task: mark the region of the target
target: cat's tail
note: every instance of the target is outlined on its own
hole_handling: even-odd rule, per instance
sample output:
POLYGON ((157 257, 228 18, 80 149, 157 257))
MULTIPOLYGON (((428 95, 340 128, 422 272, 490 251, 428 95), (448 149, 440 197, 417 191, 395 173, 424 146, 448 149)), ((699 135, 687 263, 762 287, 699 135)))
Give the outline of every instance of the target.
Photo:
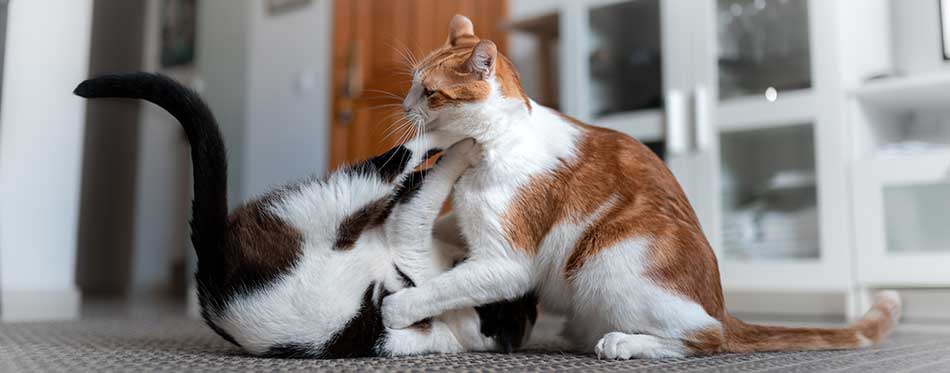
POLYGON ((902 309, 902 303, 897 291, 884 291, 877 294, 875 304, 860 320, 845 328, 800 328, 769 326, 748 324, 730 316, 726 316, 725 340, 720 349, 724 352, 754 352, 820 350, 851 349, 870 346, 883 340, 896 325, 902 309))
POLYGON ((84 81, 74 90, 74 94, 87 98, 129 98, 146 100, 163 108, 179 121, 190 143, 194 177, 193 216, 191 222, 191 238, 201 264, 204 259, 218 259, 227 225, 227 170, 226 151, 219 128, 213 115, 198 94, 166 76, 141 72, 116 75, 105 75, 84 81))

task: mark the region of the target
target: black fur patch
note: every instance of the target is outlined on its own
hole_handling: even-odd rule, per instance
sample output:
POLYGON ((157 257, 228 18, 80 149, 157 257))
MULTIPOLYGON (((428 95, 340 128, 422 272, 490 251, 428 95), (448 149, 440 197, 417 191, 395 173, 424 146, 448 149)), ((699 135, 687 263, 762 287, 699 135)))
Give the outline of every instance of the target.
POLYGON ((427 160, 442 152, 444 150, 440 148, 433 148, 426 152, 424 159, 427 160))
POLYGON ((399 267, 394 264, 394 267, 404 286, 407 287, 416 287, 416 286, 415 282, 404 273, 399 267))
POLYGON ((533 326, 537 318, 537 296, 532 292, 517 299, 509 301, 503 301, 476 307, 481 323, 481 333, 487 337, 492 337, 502 352, 509 353, 519 348, 526 342, 525 337, 533 326))
POLYGON ((376 174, 386 181, 391 182, 406 169, 412 157, 412 151, 405 147, 400 145, 393 148, 383 154, 353 165, 350 170, 354 172, 367 175, 376 174))
POLYGON ((275 358, 299 359, 308 358, 313 358, 319 356, 319 354, 314 352, 314 349, 312 345, 303 343, 281 343, 283 344, 278 344, 271 347, 263 354, 264 357, 275 358))
POLYGON ((427 174, 427 170, 418 170, 406 176, 396 191, 394 199, 397 204, 403 204, 412 200, 418 193, 424 183, 424 180, 427 174))
POLYGON ((240 348, 243 348, 231 335, 222 329, 216 324, 207 317, 205 317, 206 324, 215 332, 224 339, 230 343, 240 348))
POLYGON ((384 332, 380 308, 379 304, 373 302, 373 294, 376 284, 372 282, 364 293, 363 300, 359 311, 335 337, 322 349, 307 343, 282 343, 271 346, 263 356, 279 358, 305 358, 328 359, 367 357, 379 356, 376 347, 384 332))
POLYGON ((320 358, 348 358, 377 356, 378 352, 376 348, 378 342, 382 337, 385 329, 383 324, 380 304, 373 301, 373 294, 376 283, 369 285, 364 293, 361 308, 355 317, 347 323, 346 327, 336 335, 332 341, 325 347, 321 354, 320 358))
POLYGON ((392 211, 393 203, 389 198, 382 198, 368 204, 359 210, 345 218, 340 224, 337 230, 337 235, 333 250, 350 250, 365 230, 381 225, 392 211))

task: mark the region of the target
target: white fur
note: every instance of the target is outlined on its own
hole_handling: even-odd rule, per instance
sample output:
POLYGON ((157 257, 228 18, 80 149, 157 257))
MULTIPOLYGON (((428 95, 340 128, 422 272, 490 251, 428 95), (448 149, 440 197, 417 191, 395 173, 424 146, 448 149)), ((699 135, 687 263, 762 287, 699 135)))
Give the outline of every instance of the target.
POLYGON ((588 352, 601 337, 611 332, 641 333, 671 340, 681 340, 689 338, 690 334, 720 325, 719 321, 707 314, 700 305, 656 284, 645 275, 650 260, 645 256, 651 241, 648 237, 635 237, 621 242, 613 247, 607 248, 588 260, 575 275, 571 285, 574 294, 573 307, 565 332, 570 339, 576 341, 580 350, 588 352))
POLYGON ((573 288, 568 284, 564 271, 567 259, 571 254, 572 247, 563 243, 568 242, 577 242, 585 231, 608 211, 616 202, 616 195, 606 202, 589 216, 559 224, 542 240, 535 261, 534 282, 542 307, 550 312, 561 314, 570 314, 573 309, 573 288))
MULTIPOLYGON (((330 341, 360 309, 366 289, 373 283, 378 284, 373 299, 378 299, 382 288, 397 290, 404 286, 394 270, 394 263, 415 281, 424 281, 447 269, 456 258, 458 249, 447 243, 431 239, 433 222, 458 177, 479 155, 471 142, 448 150, 442 162, 431 171, 414 199, 404 204, 397 205, 383 227, 365 230, 351 250, 333 250, 338 228, 343 219, 367 204, 392 194, 397 183, 387 183, 377 176, 341 172, 331 175, 324 181, 308 182, 267 207, 270 212, 303 234, 302 255, 293 269, 266 287, 231 300, 222 313, 213 317, 217 326, 226 331, 246 350, 253 354, 262 354, 275 345, 285 343, 306 343, 320 348, 330 341)), ((399 355, 438 352, 478 351, 494 348, 493 342, 481 335, 478 316, 472 308, 449 311, 434 319, 429 330, 388 330, 379 346, 382 354, 399 355)), ((409 173, 429 147, 448 147, 459 136, 431 133, 406 145, 413 150, 413 157, 403 175, 409 173)))
MULTIPOLYGON (((403 328, 417 320, 455 308, 472 306, 514 297, 535 288, 545 309, 569 317, 565 335, 575 342, 579 351, 596 352, 603 357, 617 359, 682 356, 688 353, 682 341, 692 333, 720 325, 700 305, 652 282, 644 273, 649 262, 646 253, 652 243, 652 237, 634 237, 604 250, 587 260, 571 281, 566 281, 564 264, 583 232, 616 201, 610 200, 590 216, 574 216, 551 229, 532 258, 512 245, 503 229, 505 215, 516 193, 535 177, 549 173, 576 159, 576 149, 583 130, 549 109, 531 102, 533 110, 528 111, 522 100, 502 97, 496 78, 489 78, 492 93, 486 101, 429 110, 423 99, 408 96, 404 103, 408 110, 429 121, 430 127, 472 137, 483 147, 483 161, 465 172, 454 190, 455 211, 471 251, 469 261, 415 288, 400 291, 384 300, 383 320, 388 327, 403 328)), ((418 74, 409 95, 420 93, 418 74)))

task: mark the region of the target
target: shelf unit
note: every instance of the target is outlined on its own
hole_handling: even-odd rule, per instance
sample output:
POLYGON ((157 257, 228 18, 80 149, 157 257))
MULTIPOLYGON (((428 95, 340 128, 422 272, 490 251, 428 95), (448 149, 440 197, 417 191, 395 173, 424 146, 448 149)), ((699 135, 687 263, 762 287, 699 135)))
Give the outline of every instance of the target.
POLYGON ((898 111, 905 110, 944 110, 948 105, 948 92, 950 92, 950 72, 931 72, 902 77, 883 78, 871 81, 854 89, 850 90, 850 95, 865 105, 872 106, 882 110, 898 111))
POLYGON ((861 301, 855 307, 865 307, 871 289, 884 288, 910 289, 921 288, 950 288, 950 231, 946 228, 950 218, 950 107, 946 98, 950 96, 950 71, 911 71, 901 76, 878 79, 856 85, 849 90, 850 124, 854 137, 851 172, 853 231, 855 239, 856 285, 861 301))
MULTIPOLYGON (((759 1, 751 0, 521 0, 512 2, 513 29, 512 56, 515 63, 532 66, 531 52, 550 44, 557 48, 537 55, 557 56, 555 76, 559 110, 594 124, 619 130, 644 141, 662 140, 665 144, 665 159, 686 192, 719 258, 726 293, 837 293, 856 305, 851 249, 848 130, 846 125, 849 72, 843 71, 847 53, 860 54, 846 45, 849 29, 866 27, 849 18, 855 14, 847 2, 820 0, 759 1), (621 51, 629 61, 649 61, 654 51, 660 54, 658 73, 662 79, 656 93, 662 97, 658 106, 598 116, 592 108, 602 106, 590 92, 598 87, 593 64, 621 51), (760 243, 760 248, 777 243, 790 233, 792 242, 809 242, 809 254, 737 256, 725 247, 724 229, 734 227, 737 214, 751 215, 764 204, 766 208, 759 215, 758 231, 777 237, 760 243), (814 180, 814 185, 768 191, 762 187, 772 179, 793 174, 814 180), (803 234, 780 231, 782 219, 803 220, 818 218, 818 232, 803 234), (641 44, 611 43, 611 32, 640 37, 641 44), (611 28, 610 15, 622 20, 619 31, 611 28), (755 50, 767 63, 757 62, 748 51, 755 50), (547 35, 541 42, 531 40, 539 31, 547 35), (649 16, 660 22, 634 22, 649 16), (788 49, 767 49, 772 45, 786 45, 788 49), (738 27, 741 23, 755 25, 751 30, 738 27), (613 47, 608 52, 597 48, 605 44, 613 47)), ((640 74, 648 68, 639 64, 625 69, 609 70, 617 77, 624 74, 640 74)), ((522 75, 529 86, 545 86, 532 82, 531 72, 522 75)), ((643 96, 636 85, 624 91, 643 96)), ((857 13, 874 12, 874 6, 861 10, 857 13)))

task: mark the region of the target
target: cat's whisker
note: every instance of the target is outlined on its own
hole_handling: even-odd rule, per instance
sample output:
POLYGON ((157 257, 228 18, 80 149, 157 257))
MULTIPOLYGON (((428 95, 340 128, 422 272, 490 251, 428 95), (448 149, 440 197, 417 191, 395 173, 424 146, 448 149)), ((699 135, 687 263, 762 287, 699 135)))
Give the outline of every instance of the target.
POLYGON ((406 123, 400 123, 399 125, 393 128, 390 128, 386 130, 386 132, 383 137, 379 140, 379 144, 381 144, 387 141, 388 140, 395 134, 405 130, 406 123))
POLYGON ((398 104, 392 103, 394 104, 387 104, 375 105, 358 109, 357 111, 360 112, 374 111, 382 109, 396 108, 401 109, 394 112, 397 114, 402 114, 402 104, 398 104))
POLYGON ((400 42, 399 47, 389 43, 387 43, 387 46, 393 49, 397 53, 398 53, 404 64, 410 66, 414 68, 418 63, 417 59, 413 52, 409 50, 409 48, 400 42))
POLYGON ((405 129, 409 122, 405 120, 401 120, 403 121, 393 123, 387 128, 386 132, 380 142, 382 142, 388 139, 393 135, 405 129))
MULTIPOLYGON (((406 131, 399 139, 399 141, 397 141, 397 144, 404 145, 407 140, 408 142, 408 136, 411 131, 406 131)), ((395 155, 396 154, 392 154, 383 164, 383 169, 392 160, 395 155)), ((405 161, 406 154, 402 154, 404 158, 400 160, 401 163, 405 161)))
POLYGON ((387 97, 402 100, 404 96, 390 91, 375 89, 365 89, 362 91, 366 92, 378 94, 383 95, 380 97, 387 97))

